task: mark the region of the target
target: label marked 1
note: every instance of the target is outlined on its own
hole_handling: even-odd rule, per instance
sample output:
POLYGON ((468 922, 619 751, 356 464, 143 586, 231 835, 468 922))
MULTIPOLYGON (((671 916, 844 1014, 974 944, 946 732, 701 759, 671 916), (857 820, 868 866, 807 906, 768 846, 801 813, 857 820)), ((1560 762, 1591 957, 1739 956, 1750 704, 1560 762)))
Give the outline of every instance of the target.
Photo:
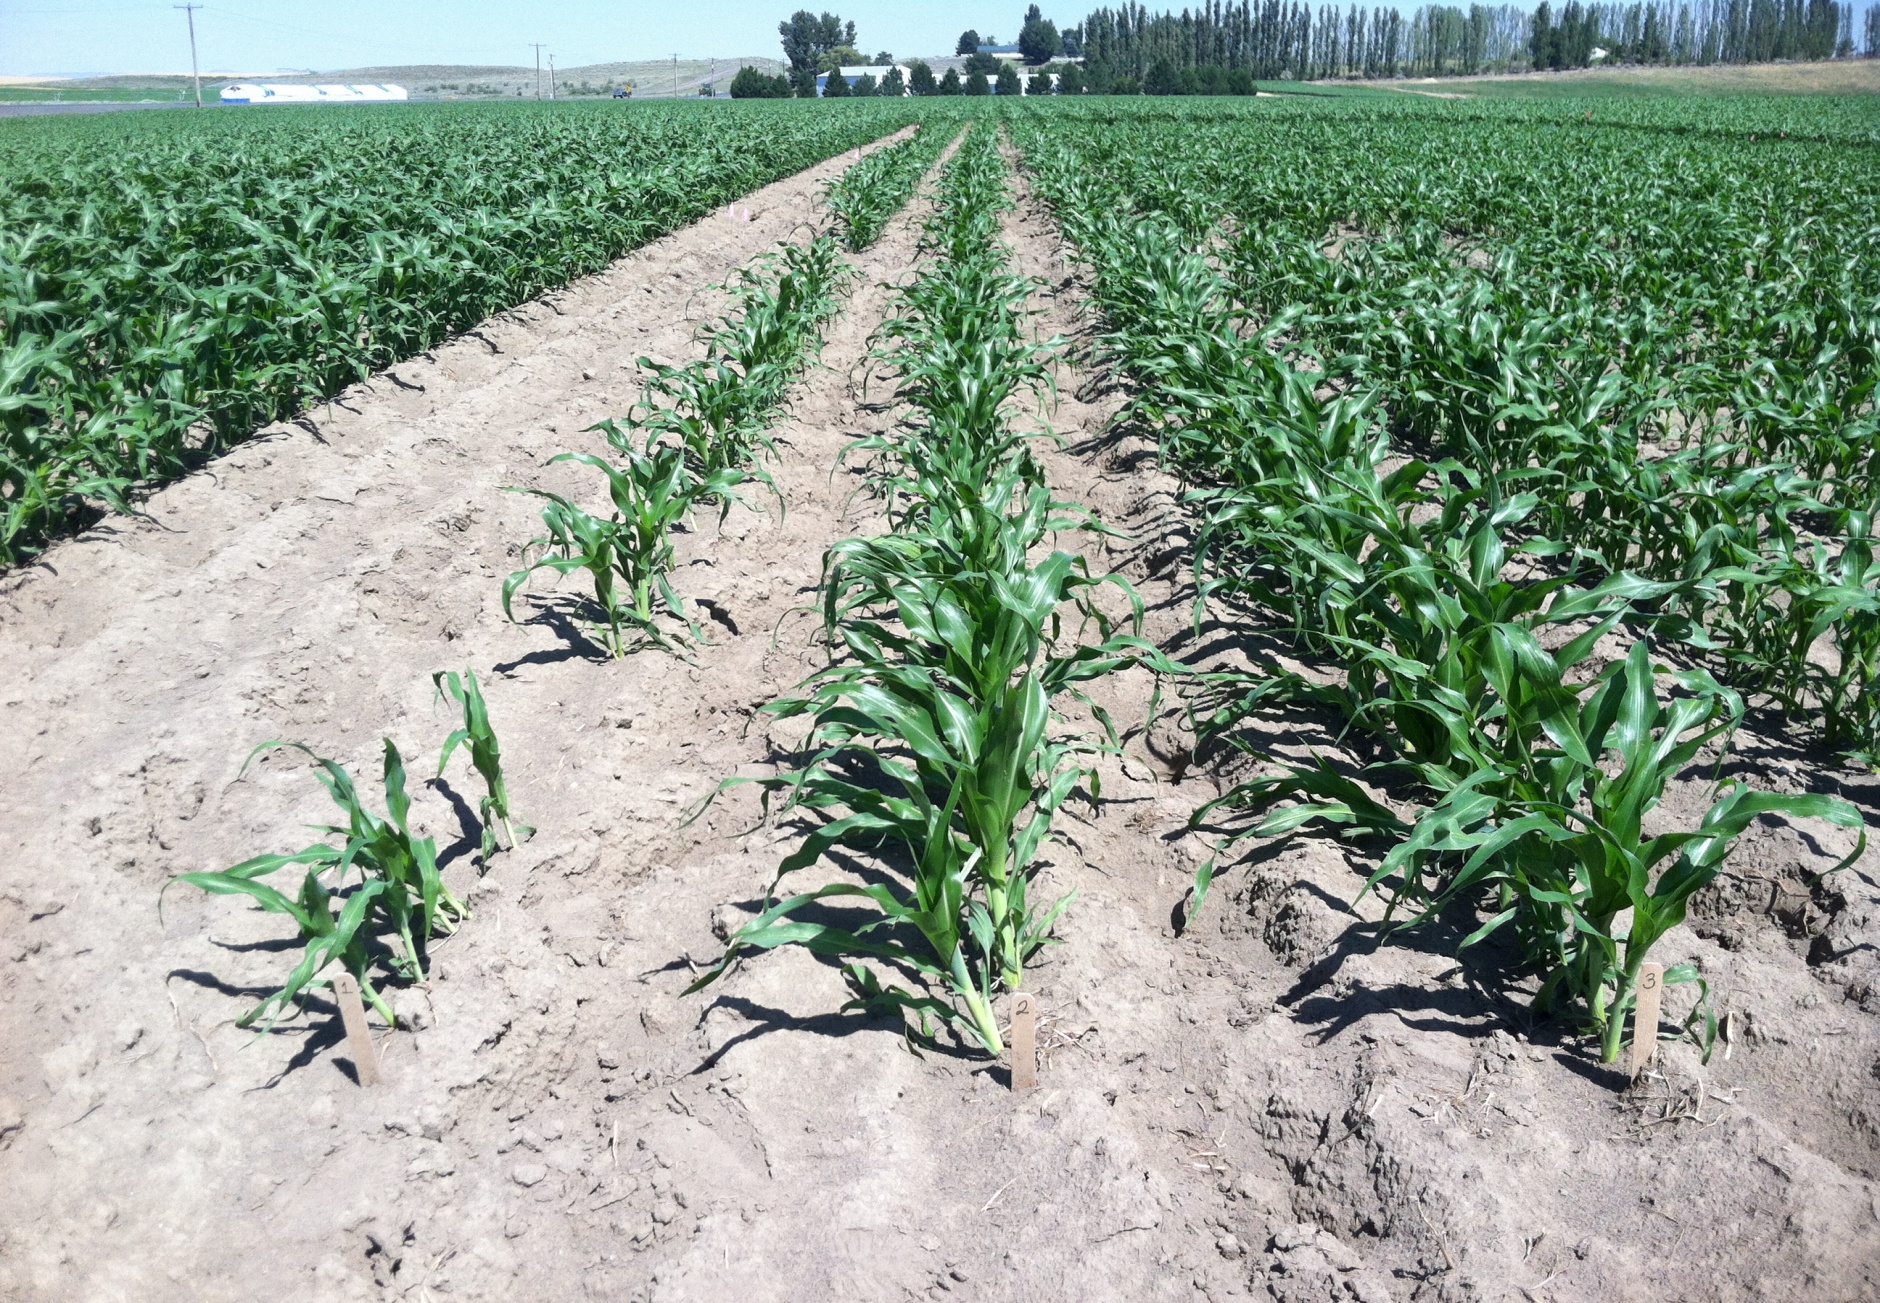
POLYGON ((361 1086, 373 1086, 381 1081, 380 1065, 367 1021, 358 981, 350 972, 343 972, 332 979, 332 985, 340 1011, 354 1063, 357 1080, 361 1086))
POLYGON ((1630 1074, 1636 1080, 1655 1059, 1663 980, 1663 965, 1656 963, 1641 964, 1636 987, 1630 1074))
POLYGON ((1010 1053, 1011 1057, 1011 1089, 1016 1092, 1034 1089, 1037 1085, 1036 1040, 1036 1013, 1035 998, 1030 992, 1015 992, 1011 1001, 1010 1053))

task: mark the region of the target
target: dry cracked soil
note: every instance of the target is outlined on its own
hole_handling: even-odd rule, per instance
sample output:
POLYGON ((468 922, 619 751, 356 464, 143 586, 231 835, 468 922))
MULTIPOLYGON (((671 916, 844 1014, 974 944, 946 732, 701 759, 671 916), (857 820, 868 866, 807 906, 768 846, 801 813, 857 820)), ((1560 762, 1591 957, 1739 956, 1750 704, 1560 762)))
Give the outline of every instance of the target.
MULTIPOLYGON (((919 260, 923 195, 854 264, 842 311, 776 431, 778 495, 682 534, 676 580, 710 639, 689 662, 656 651, 601 657, 572 620, 571 585, 535 584, 506 621, 499 586, 538 524, 520 485, 592 496, 592 477, 548 458, 603 446, 586 428, 635 400, 639 357, 686 361, 739 266, 822 221, 814 197, 845 157, 753 194, 748 222, 722 213, 318 407, 154 495, 143 518, 110 520, 0 581, 0 817, 10 832, 0 891, 0 1296, 8 1300, 781 1299, 1835 1300, 1880 1298, 1880 897, 1871 860, 1817 881, 1853 843, 1837 829, 1765 820, 1665 952, 1702 961, 1734 1038, 1710 1063, 1669 1042, 1654 1074, 1630 1090, 1557 1028, 1530 1020, 1492 946, 1460 963, 1441 929, 1377 945, 1360 850, 1308 839, 1242 848, 1188 927, 1185 889, 1212 846, 1186 823, 1235 773, 1225 757, 1195 756, 1173 693, 1132 669, 1095 690, 1129 737, 1104 767, 1101 802, 1073 802, 1046 857, 1045 888, 1079 893, 1034 981, 1041 1008, 1039 1089, 1015 1096, 1002 1068, 853 1010, 838 969, 798 950, 763 955, 696 997, 679 993, 757 902, 801 827, 764 821, 747 787, 682 820, 725 776, 772 773, 796 736, 758 711, 819 664, 812 597, 831 541, 883 527, 845 448, 898 419, 869 341, 919 260), (528 841, 480 866, 468 768, 418 790, 414 812, 474 915, 436 950, 431 982, 394 993, 400 1027, 375 1026, 385 1081, 363 1088, 324 994, 264 1035, 234 1025, 291 960, 287 925, 234 899, 161 888, 173 875, 303 846, 331 809, 306 764, 276 753, 241 771, 256 743, 292 738, 371 776, 386 735, 425 778, 452 719, 432 698, 431 671, 468 666, 483 676, 528 841)), ((1062 336, 1055 397, 1016 418, 1060 437, 1040 449, 1055 492, 1088 505, 1119 534, 1059 540, 1134 581, 1155 641, 1200 668, 1246 654, 1233 625, 1194 618, 1179 487, 1118 418, 1128 394, 1103 366, 1081 274, 1017 172, 1005 232, 1016 268, 1034 279, 1040 336, 1062 336)), ((1837 781, 1807 754, 1764 743, 1743 762, 1791 789, 1837 781)), ((1660 814, 1675 821, 1702 809, 1694 780, 1660 814)))

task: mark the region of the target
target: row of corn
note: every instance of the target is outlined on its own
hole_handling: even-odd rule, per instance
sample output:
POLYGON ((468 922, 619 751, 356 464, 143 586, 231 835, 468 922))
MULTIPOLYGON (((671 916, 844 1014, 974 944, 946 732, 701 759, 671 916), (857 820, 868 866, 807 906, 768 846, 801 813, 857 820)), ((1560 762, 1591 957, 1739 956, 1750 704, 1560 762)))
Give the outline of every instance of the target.
MULTIPOLYGON (((1028 163, 1094 279, 1117 359, 1139 387, 1130 417, 1158 435, 1166 462, 1188 482, 1201 594, 1222 618, 1254 621, 1286 639, 1295 655, 1331 673, 1303 674, 1275 663, 1205 675, 1194 708, 1202 736, 1249 748, 1249 717, 1332 718, 1365 767, 1260 758, 1267 773, 1240 785, 1197 817, 1246 811, 1237 835, 1277 835, 1315 822, 1344 836, 1381 838, 1388 848, 1365 886, 1387 897, 1386 925, 1408 925, 1460 907, 1474 919, 1463 946, 1510 927, 1537 979, 1536 1008, 1579 1020, 1597 1035, 1603 1059, 1617 1058, 1642 962, 1720 868, 1736 837, 1763 813, 1808 815, 1859 828, 1859 813, 1836 797, 1771 795, 1725 778, 1697 826, 1658 832, 1653 814, 1672 778, 1700 761, 1718 762, 1743 714, 1743 699, 1702 666, 1668 669, 1654 656, 1688 632, 1731 585, 1757 582, 1728 567, 1699 574, 1599 563, 1557 537, 1562 521, 1592 513, 1611 486, 1521 458, 1511 412, 1471 432, 1456 411, 1437 422, 1446 445, 1417 438, 1422 413, 1470 391, 1444 388, 1441 369, 1387 374, 1377 354, 1345 385, 1300 347, 1297 313, 1257 323, 1242 308, 1199 228, 1151 208, 1090 159, 1074 138, 1033 118, 1020 128, 1028 163)), ((1694 1029, 1709 1044, 1708 1002, 1693 1006, 1694 1029)), ((1666 982, 1703 984, 1692 966, 1676 965, 1666 982)), ((1213 867, 1197 877, 1197 910, 1213 867)))
POLYGON ((762 911, 733 935, 724 958, 690 989, 712 983, 750 952, 795 944, 843 962, 856 1006, 891 1012, 926 1036, 942 1025, 993 1056, 1005 1048, 994 1000, 1022 985, 1028 961, 1046 944, 1069 898, 1039 898, 1039 858, 1057 811, 1084 783, 1094 787, 1093 759, 1116 742, 1081 735, 1059 712, 1083 684, 1151 651, 1103 611, 1099 590, 1113 587, 1123 608, 1140 609, 1123 578, 1092 575, 1083 557, 1057 549, 1039 557, 1049 533, 1099 528, 1086 511, 1050 496, 1026 434, 1009 423, 1014 402, 1047 386, 1051 344, 1035 341, 1024 306, 1033 286, 1011 270, 997 233, 1007 197, 995 128, 982 123, 971 130, 945 174, 923 240, 928 259, 880 331, 872 358, 895 377, 905 416, 893 430, 854 445, 869 458, 868 481, 891 527, 885 534, 841 540, 827 552, 820 596, 831 663, 767 711, 778 719, 808 721, 797 766, 757 780, 765 798, 813 825, 801 847, 782 861, 762 911), (798 871, 859 855, 888 872, 788 893, 783 886, 798 871), (841 904, 844 921, 832 921, 823 902, 841 904))
MULTIPOLYGON (((734 310, 704 331, 705 357, 679 368, 640 361, 651 374, 642 400, 625 417, 594 426, 618 455, 616 463, 589 453, 565 453, 553 458, 599 470, 607 481, 612 510, 596 516, 564 496, 541 489, 518 490, 544 499, 545 536, 526 545, 524 566, 503 585, 504 612, 511 613, 517 592, 537 570, 585 574, 593 597, 581 607, 606 650, 617 657, 633 646, 659 646, 680 653, 699 633, 670 584, 673 528, 701 504, 729 511, 741 484, 771 482, 760 459, 775 448, 768 432, 790 388, 814 355, 848 270, 831 235, 760 258, 733 286, 734 310)), ((321 829, 345 844, 318 843, 292 855, 261 855, 224 871, 183 874, 172 880, 216 894, 241 895, 296 922, 304 950, 282 986, 239 1020, 245 1027, 265 1017, 269 1026, 337 961, 358 979, 363 996, 389 1025, 395 1016, 372 972, 383 968, 396 982, 424 982, 431 943, 466 918, 467 908, 443 883, 435 841, 411 832, 404 760, 389 737, 384 742, 385 817, 371 812, 346 768, 298 744, 267 742, 255 755, 290 747, 308 755, 347 823, 321 829), (306 868, 298 892, 290 897, 265 880, 290 865, 306 868)), ((481 808, 483 862, 534 830, 513 824, 497 739, 474 673, 436 675, 437 690, 463 710, 462 727, 446 738, 438 776, 461 744, 487 785, 481 808)))
POLYGON ((824 191, 823 202, 833 218, 838 238, 850 252, 860 252, 875 243, 890 218, 902 207, 957 133, 949 127, 950 117, 937 114, 915 130, 914 136, 892 147, 877 150, 850 167, 824 191))

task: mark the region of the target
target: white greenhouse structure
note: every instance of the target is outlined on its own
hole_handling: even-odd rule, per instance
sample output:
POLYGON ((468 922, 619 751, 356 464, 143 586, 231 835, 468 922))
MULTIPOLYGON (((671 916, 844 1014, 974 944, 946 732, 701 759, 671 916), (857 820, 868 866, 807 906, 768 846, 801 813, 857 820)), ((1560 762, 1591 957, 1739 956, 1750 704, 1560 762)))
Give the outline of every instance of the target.
POLYGON ((234 83, 223 88, 220 95, 222 104, 283 104, 389 102, 409 100, 409 94, 404 87, 391 84, 342 85, 336 84, 234 83))

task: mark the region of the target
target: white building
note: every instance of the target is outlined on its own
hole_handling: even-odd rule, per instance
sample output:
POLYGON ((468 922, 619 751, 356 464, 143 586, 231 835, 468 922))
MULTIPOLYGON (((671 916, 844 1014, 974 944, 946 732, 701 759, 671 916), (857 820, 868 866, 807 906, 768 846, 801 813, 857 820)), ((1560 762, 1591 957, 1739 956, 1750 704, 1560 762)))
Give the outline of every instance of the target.
POLYGON ((223 104, 265 104, 387 102, 409 100, 406 88, 391 84, 346 85, 335 84, 235 83, 223 88, 219 96, 223 104))
MULTIPOLYGON (((898 68, 901 74, 904 88, 908 78, 908 69, 902 65, 871 65, 867 66, 842 67, 837 71, 852 87, 862 75, 871 75, 878 87, 890 69, 898 68)), ((825 89, 830 74, 823 74, 816 78, 819 96, 825 89)))

